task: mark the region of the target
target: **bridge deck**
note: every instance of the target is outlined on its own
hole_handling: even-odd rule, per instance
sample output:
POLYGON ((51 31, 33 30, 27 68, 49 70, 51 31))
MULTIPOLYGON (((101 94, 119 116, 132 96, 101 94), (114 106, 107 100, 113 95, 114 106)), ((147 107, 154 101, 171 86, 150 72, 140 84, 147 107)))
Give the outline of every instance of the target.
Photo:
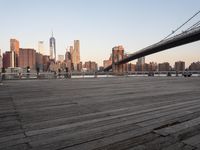
POLYGON ((56 80, 8 81, 0 86, 0 149, 7 150, 24 150, 28 149, 39 150, 55 150, 59 149, 70 150, 90 150, 95 149, 99 150, 103 149, 110 150, 162 150, 192 150, 200 148, 200 78, 152 77, 121 77, 117 78, 78 79, 64 80, 56 80))

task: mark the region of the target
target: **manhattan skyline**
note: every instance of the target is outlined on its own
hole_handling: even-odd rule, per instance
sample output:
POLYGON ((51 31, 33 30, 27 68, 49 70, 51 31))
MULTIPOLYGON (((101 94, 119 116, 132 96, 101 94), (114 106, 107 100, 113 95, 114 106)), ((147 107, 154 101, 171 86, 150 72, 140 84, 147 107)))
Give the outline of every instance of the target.
MULTIPOLYGON (((0 48, 4 52, 9 50, 9 40, 14 37, 20 41, 20 47, 31 48, 38 50, 38 41, 44 41, 45 50, 48 55, 49 50, 48 41, 53 29, 55 39, 56 37, 57 50, 57 54, 64 54, 66 50, 73 42, 73 40, 77 39, 81 41, 80 51, 81 61, 94 60, 100 65, 102 65, 103 60, 108 59, 111 53, 112 47, 119 45, 123 45, 126 53, 132 53, 146 47, 159 41, 183 23, 195 13, 199 10, 200 2, 196 0, 190 1, 182 0, 170 1, 163 2, 156 0, 150 2, 143 0, 142 1, 136 0, 135 1, 129 0, 112 0, 108 1, 104 0, 83 0, 67 1, 61 0, 58 2, 50 0, 45 2, 37 0, 28 2, 24 0, 15 1, 16 3, 10 0, 2 0, 0 7, 1 11, 0 15, 2 28, 0 30, 0 48)), ((200 60, 200 42, 197 42, 172 49, 145 57, 147 62, 153 61, 158 62, 169 62, 172 64, 176 61, 181 60, 185 61, 187 67, 191 62, 200 60)), ((200 16, 199 14, 195 19, 198 20, 200 16)), ((195 21, 195 20, 189 24, 192 25, 195 21)))

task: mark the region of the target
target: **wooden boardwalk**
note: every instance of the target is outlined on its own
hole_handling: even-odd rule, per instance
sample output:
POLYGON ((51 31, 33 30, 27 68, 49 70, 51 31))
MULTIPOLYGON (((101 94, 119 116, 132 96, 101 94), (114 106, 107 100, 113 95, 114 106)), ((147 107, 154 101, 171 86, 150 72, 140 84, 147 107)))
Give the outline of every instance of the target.
POLYGON ((62 80, 39 80, 7 81, 0 85, 0 150, 27 150, 31 149, 36 150, 100 150, 196 150, 200 149, 200 77, 191 78, 173 77, 121 77, 117 78, 78 79, 62 80))

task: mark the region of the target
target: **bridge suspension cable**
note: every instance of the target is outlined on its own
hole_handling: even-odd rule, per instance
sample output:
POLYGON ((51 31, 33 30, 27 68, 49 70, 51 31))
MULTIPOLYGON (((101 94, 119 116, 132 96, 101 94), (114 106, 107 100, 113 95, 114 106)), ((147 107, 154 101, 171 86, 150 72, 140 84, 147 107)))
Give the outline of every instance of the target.
MULTIPOLYGON (((160 40, 162 41, 170 37, 171 35, 175 34, 179 30, 185 25, 189 22, 200 13, 200 10, 191 17, 185 22, 183 24, 176 29, 172 31, 173 32, 168 35, 163 40, 160 40)), ((188 30, 188 29, 190 30, 196 27, 198 27, 200 22, 199 20, 199 21, 187 29, 188 30), (195 24, 196 24, 196 25, 195 24), (195 25, 195 26, 194 25, 195 25)))
POLYGON ((185 31, 187 31, 191 30, 200 26, 200 21, 197 22, 190 27, 185 31))

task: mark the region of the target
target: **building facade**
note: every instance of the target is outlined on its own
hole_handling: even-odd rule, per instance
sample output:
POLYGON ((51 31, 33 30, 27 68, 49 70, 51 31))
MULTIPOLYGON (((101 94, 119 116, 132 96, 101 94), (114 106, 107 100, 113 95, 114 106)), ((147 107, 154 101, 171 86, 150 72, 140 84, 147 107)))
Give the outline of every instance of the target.
POLYGON ((130 72, 135 72, 136 70, 136 65, 131 63, 127 64, 127 71, 130 72))
POLYGON ((89 62, 85 62, 84 67, 86 70, 90 72, 94 72, 98 70, 98 66, 96 62, 92 61, 87 61, 89 62))
POLYGON ((49 70, 50 60, 50 56, 46 55, 43 55, 43 71, 45 71, 45 72, 49 70))
POLYGON ((153 71, 158 71, 158 67, 157 63, 153 62, 150 62, 149 65, 149 70, 147 70, 153 72, 151 71, 155 72, 153 71))
POLYGON ((15 66, 16 56, 14 51, 8 51, 4 53, 3 56, 3 68, 7 68, 10 67, 14 68, 15 66))
POLYGON ((19 67, 23 68, 27 68, 28 66, 33 70, 37 69, 36 68, 36 51, 33 49, 26 49, 20 48, 19 53, 19 67))

